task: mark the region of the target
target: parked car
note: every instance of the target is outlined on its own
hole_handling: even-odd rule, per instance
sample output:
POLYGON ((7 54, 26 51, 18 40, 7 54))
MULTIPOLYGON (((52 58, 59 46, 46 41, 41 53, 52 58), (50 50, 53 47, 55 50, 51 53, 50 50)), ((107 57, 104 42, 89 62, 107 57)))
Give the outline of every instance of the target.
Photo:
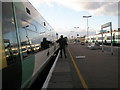
POLYGON ((89 49, 101 49, 101 45, 98 43, 94 43, 94 42, 90 44, 86 47, 89 49))

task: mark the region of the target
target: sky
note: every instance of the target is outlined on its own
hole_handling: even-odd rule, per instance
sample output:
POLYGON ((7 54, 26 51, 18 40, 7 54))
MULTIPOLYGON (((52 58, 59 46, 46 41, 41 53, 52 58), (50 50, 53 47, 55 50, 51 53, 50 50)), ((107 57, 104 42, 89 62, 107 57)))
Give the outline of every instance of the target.
MULTIPOLYGON (((76 36, 77 32, 80 36, 83 36, 87 34, 87 19, 82 17, 85 16, 93 16, 89 18, 88 19, 88 23, 89 29, 88 31, 89 35, 93 35, 101 30, 101 25, 106 24, 104 23, 112 22, 112 26, 113 30, 117 29, 118 27, 118 0, 83 0, 29 0, 33 5, 40 13, 43 17, 54 29, 59 35, 61 34, 65 36, 69 36, 74 35, 76 36), (79 28, 76 28, 77 27, 79 28)), ((105 28, 108 30, 109 30, 109 28, 105 28)))

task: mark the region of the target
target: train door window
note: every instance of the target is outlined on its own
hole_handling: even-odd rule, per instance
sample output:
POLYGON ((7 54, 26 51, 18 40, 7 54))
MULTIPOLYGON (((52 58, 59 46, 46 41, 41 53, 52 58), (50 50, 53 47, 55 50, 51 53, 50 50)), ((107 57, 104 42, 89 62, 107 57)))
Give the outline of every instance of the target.
POLYGON ((98 40, 102 40, 102 37, 98 37, 98 40))
POLYGON ((29 24, 27 25, 26 29, 36 32, 37 30, 36 26, 35 25, 28 22, 25 22, 29 24))
POLYGON ((113 35, 113 40, 115 40, 115 32, 113 35))
POLYGON ((38 34, 37 33, 27 29, 23 28, 19 28, 20 35, 21 45, 21 53, 23 57, 24 58, 25 58, 39 51, 40 41, 38 37, 38 34))
POLYGON ((23 58, 27 57, 32 54, 32 51, 31 42, 28 36, 27 30, 24 28, 19 28, 20 37, 21 43, 21 45, 20 50, 21 48, 20 53, 22 54, 23 58))
POLYGON ((47 32, 46 31, 45 26, 44 28, 41 24, 37 23, 37 27, 36 27, 39 33, 47 32))
POLYGON ((40 35, 38 33, 30 31, 31 30, 27 30, 29 39, 31 42, 32 51, 35 53, 39 51, 40 47, 40 37, 37 37, 40 35))
POLYGON ((17 61, 19 58, 19 53, 18 46, 17 37, 16 30, 13 17, 12 3, 8 3, 6 2, 1 5, 3 5, 2 8, 3 9, 2 12, 3 16, 2 14, 2 20, 3 20, 2 24, 2 28, 3 32, 2 31, 4 44, 5 50, 6 58, 8 66, 9 65, 10 65, 16 62, 17 62, 17 61))
MULTIPOLYGON (((26 13, 19 9, 20 8, 15 7, 15 9, 17 20, 18 28, 20 39, 21 44, 20 49, 20 53, 23 58, 25 58, 31 55, 32 53, 33 55, 32 45, 30 44, 32 44, 30 39, 28 35, 28 30, 33 31, 31 32, 36 32, 36 28, 35 25, 34 25, 30 23, 29 22, 28 20, 32 21, 31 20, 31 19, 26 13)), ((30 35, 33 36, 33 34, 30 35)))
POLYGON ((116 35, 116 39, 120 39, 120 35, 116 35))
POLYGON ((107 36, 107 40, 111 40, 111 36, 107 36))

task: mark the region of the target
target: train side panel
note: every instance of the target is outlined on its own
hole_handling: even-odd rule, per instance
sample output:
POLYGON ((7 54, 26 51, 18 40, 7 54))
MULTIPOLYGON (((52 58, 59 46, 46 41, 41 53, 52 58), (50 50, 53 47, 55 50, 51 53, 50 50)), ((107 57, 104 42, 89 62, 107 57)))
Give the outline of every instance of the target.
POLYGON ((3 53, 5 54, 5 59, 2 60, 6 60, 7 63, 5 64, 7 64, 4 68, 3 66, 2 73, 2 87, 3 89, 8 88, 17 88, 21 86, 22 74, 22 69, 20 55, 19 51, 19 47, 17 33, 16 25, 14 17, 14 14, 12 2, 3 2, 2 5, 2 37, 3 41, 4 49, 3 53))
MULTIPOLYGON (((57 40, 56 33, 54 30, 46 21, 34 8, 29 2, 5 2, 2 4, 3 10, 2 14, 3 21, 2 25, 3 29, 2 30, 2 34, 3 46, 4 46, 2 50, 4 54, 5 58, 3 62, 5 62, 4 67, 2 67, 3 77, 3 89, 6 88, 24 88, 28 86, 37 76, 41 71, 42 69, 46 64, 49 60, 50 58, 59 47, 58 48, 58 44, 55 43, 56 38, 57 40), (41 43, 44 37, 46 37, 49 41, 53 42, 52 43, 48 49, 44 50, 41 49, 41 43)), ((2 53, 1 50, 0 53, 2 53)))
POLYGON ((56 50, 53 48, 57 45, 55 44, 56 34, 52 27, 48 24, 47 23, 44 19, 32 6, 29 2, 25 2, 18 6, 17 8, 18 3, 15 3, 14 6, 15 6, 16 18, 18 27, 20 42, 20 48, 22 64, 22 88, 28 86, 29 82, 32 82, 42 70, 43 67, 45 66, 49 59, 53 54, 56 50), (51 47, 50 48, 45 50, 41 50, 41 45, 40 45, 44 37, 45 37, 54 44, 49 46, 51 47), (19 7, 21 6, 23 6, 24 7, 19 7), (48 54, 49 52, 49 56, 48 54))

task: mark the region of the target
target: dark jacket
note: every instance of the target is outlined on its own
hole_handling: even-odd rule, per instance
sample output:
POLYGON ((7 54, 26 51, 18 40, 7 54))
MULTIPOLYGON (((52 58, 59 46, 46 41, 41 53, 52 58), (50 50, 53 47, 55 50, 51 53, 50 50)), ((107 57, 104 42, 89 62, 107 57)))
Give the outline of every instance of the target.
POLYGON ((49 44, 53 42, 51 42, 46 40, 42 42, 41 43, 41 49, 43 50, 49 48, 49 44))
POLYGON ((55 42, 59 43, 60 48, 66 48, 64 47, 68 45, 66 39, 65 38, 61 38, 59 39, 55 42))

